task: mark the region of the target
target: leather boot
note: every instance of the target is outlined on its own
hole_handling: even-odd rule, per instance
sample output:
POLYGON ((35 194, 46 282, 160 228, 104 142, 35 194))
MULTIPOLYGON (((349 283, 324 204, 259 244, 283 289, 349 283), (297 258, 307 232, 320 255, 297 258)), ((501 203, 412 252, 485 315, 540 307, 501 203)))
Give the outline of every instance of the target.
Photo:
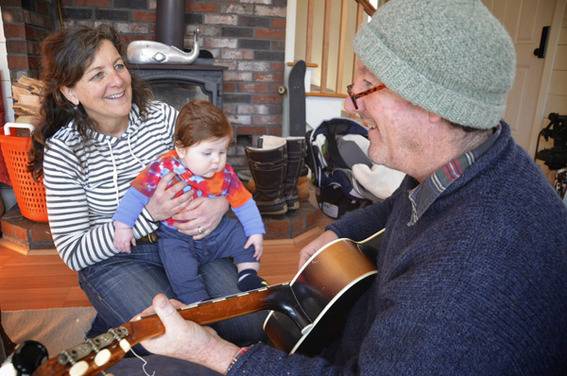
POLYGON ((286 201, 283 195, 287 164, 286 140, 284 138, 272 136, 265 136, 260 138, 258 148, 246 147, 246 153, 251 173, 255 182, 255 186, 254 199, 258 207, 261 214, 268 215, 279 215, 287 213, 286 201))
POLYGON ((284 194, 288 208, 288 210, 297 210, 300 206, 297 187, 298 179, 304 166, 306 147, 305 138, 301 137, 286 137, 287 145, 287 171, 285 183, 284 194))

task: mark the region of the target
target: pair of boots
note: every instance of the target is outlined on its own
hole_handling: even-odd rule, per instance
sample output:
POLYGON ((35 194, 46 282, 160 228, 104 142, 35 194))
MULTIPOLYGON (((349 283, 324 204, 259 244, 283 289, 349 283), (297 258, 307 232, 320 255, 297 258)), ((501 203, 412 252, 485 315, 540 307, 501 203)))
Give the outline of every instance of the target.
POLYGON ((280 215, 292 210, 296 210, 300 207, 297 189, 297 182, 304 165, 304 160, 306 149, 305 139, 301 137, 293 137, 261 136, 258 141, 258 148, 246 147, 246 153, 250 170, 255 182, 255 188, 254 199, 261 213, 265 215, 280 215))

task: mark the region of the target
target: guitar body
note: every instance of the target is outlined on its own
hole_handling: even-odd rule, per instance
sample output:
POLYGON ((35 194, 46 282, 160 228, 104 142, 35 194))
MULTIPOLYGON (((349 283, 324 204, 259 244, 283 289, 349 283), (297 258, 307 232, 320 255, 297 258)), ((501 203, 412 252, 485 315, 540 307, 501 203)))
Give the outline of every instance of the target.
POLYGON ((292 353, 298 352, 305 355, 312 356, 318 354, 329 341, 340 336, 347 315, 353 305, 372 282, 376 273, 376 267, 369 257, 373 260, 383 234, 383 230, 360 242, 356 242, 349 239, 338 239, 322 248, 307 261, 290 283, 290 288, 293 295, 302 309, 305 320, 301 322, 292 319, 289 315, 276 311, 271 311, 264 323, 264 330, 273 346, 287 352, 292 353))

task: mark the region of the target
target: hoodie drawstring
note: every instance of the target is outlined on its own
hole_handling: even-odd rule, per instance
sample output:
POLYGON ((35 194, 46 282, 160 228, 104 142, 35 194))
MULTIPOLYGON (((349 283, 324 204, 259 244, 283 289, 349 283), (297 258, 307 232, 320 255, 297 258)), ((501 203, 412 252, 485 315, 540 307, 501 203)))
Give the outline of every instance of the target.
POLYGON ((115 194, 116 204, 118 207, 119 199, 118 177, 116 162, 113 153, 112 146, 110 140, 106 140, 110 151, 110 155, 113 167, 113 176, 112 176, 115 189, 115 194))
POLYGON ((142 169, 145 168, 145 164, 135 155, 132 149, 130 139, 130 134, 128 134, 127 141, 128 146, 129 150, 130 153, 133 158, 141 165, 142 169))

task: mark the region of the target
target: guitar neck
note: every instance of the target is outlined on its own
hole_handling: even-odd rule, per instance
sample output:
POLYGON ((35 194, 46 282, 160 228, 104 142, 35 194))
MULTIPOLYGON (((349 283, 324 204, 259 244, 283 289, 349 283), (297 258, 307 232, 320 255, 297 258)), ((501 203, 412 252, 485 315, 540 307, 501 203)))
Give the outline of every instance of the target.
MULTIPOLYGON (((205 325, 264 310, 281 310, 279 306, 281 303, 277 304, 270 298, 280 290, 289 288, 289 284, 278 284, 252 291, 194 304, 178 310, 180 314, 184 319, 193 321, 201 325, 205 325)), ((164 329, 158 316, 154 314, 145 317, 138 321, 133 321, 126 324, 131 334, 130 340, 137 344, 146 339, 163 334, 164 329)))
MULTIPOLYGON (((70 370, 72 367, 79 368, 77 364, 81 363, 81 375, 95 375, 115 364, 122 359, 130 347, 134 346, 147 339, 163 334, 165 329, 158 316, 154 314, 142 318, 138 320, 125 323, 119 327, 82 344, 67 350, 43 364, 32 374, 36 376, 62 376, 71 374, 70 370), (107 342, 109 337, 113 340, 106 346, 98 346, 101 351, 109 350, 109 358, 102 364, 94 359, 98 354, 91 347, 92 342, 99 344, 107 342), (88 353, 70 362, 66 354, 79 354, 85 351, 86 348, 88 353), (117 333, 126 333, 123 338, 111 338, 117 333), (127 341, 127 347, 123 346, 123 341, 127 341)), ((264 310, 285 310, 286 304, 282 306, 281 299, 274 299, 274 295, 290 295, 288 284, 278 284, 260 289, 194 304, 178 310, 183 318, 204 325, 264 310)))

